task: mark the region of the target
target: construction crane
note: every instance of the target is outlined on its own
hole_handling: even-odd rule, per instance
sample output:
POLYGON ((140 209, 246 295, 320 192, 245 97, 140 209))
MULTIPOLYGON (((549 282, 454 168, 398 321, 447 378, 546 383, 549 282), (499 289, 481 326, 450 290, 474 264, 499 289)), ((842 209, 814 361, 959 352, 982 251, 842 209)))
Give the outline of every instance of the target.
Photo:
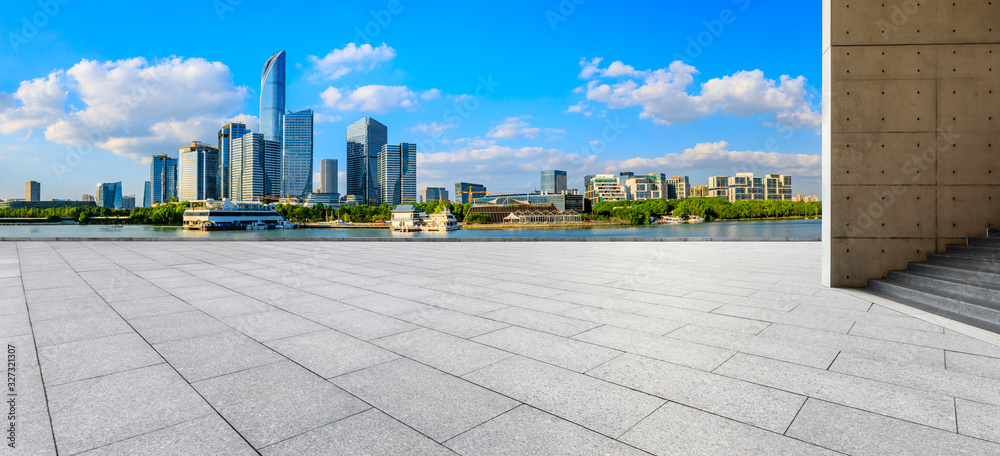
POLYGON ((470 190, 466 190, 458 193, 460 195, 469 194, 469 201, 471 202, 473 198, 487 197, 495 195, 510 194, 521 193, 516 191, 490 191, 470 190), (482 195, 480 196, 473 196, 475 195, 482 195))
POLYGON ((284 204, 291 204, 291 197, 290 197, 286 195, 286 196, 282 198, 280 197, 254 197, 251 199, 260 200, 274 200, 279 202, 284 201, 284 204))

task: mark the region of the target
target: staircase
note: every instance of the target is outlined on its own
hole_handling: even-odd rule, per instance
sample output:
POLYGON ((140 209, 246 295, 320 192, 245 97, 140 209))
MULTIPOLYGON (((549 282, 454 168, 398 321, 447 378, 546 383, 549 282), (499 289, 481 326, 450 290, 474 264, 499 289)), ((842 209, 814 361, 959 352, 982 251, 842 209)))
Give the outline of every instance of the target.
POLYGON ((922 310, 1000 334, 1000 229, 989 229, 986 237, 968 238, 966 245, 949 245, 945 254, 930 254, 926 263, 909 263, 907 271, 890 271, 885 279, 869 280, 866 292, 922 310))

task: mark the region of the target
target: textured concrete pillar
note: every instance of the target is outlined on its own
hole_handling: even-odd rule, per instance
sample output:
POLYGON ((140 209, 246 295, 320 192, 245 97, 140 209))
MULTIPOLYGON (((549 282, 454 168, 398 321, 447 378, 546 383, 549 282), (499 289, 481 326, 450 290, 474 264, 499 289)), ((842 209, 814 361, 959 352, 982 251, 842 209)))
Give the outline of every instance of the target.
POLYGON ((824 0, 824 122, 823 126, 824 282, 831 286, 865 286, 867 279, 883 277, 887 270, 904 270, 908 261, 923 261, 928 253, 943 251, 947 244, 960 242, 969 236, 984 236, 989 227, 1000 227, 1000 1, 978 0, 824 0))

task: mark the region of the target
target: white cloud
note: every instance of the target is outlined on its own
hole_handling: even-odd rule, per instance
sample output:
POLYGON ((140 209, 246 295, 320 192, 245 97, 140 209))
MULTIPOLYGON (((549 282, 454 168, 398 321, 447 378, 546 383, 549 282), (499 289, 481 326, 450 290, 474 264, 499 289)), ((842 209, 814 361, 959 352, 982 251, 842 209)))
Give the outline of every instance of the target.
POLYGON ((433 137, 437 137, 443 134, 447 130, 458 127, 458 123, 450 123, 438 124, 436 121, 429 124, 421 124, 408 128, 408 131, 423 133, 433 137))
POLYGON ((670 153, 654 158, 634 158, 620 161, 612 160, 605 162, 605 171, 630 170, 647 172, 677 169, 700 168, 716 168, 722 174, 759 169, 758 174, 777 172, 792 174, 796 176, 820 176, 822 157, 818 154, 787 154, 775 152, 749 151, 729 151, 729 143, 725 141, 711 143, 700 143, 679 153, 670 153))
POLYGON ((424 91, 421 95, 422 100, 430 100, 435 99, 441 96, 441 92, 439 89, 434 88, 424 91))
POLYGON ((743 117, 757 115, 771 115, 767 123, 785 129, 817 128, 821 122, 821 114, 811 104, 804 77, 781 76, 778 81, 767 79, 761 70, 741 71, 729 76, 709 80, 701 85, 701 93, 689 94, 697 69, 680 61, 672 62, 668 68, 651 71, 640 71, 616 61, 605 69, 599 68, 600 59, 590 60, 581 60, 581 78, 589 79, 586 91, 587 100, 603 103, 614 110, 638 105, 643 109, 640 118, 648 118, 661 125, 691 122, 718 113, 743 117), (599 77, 622 77, 616 82, 607 83, 600 81, 599 77))
POLYGON ((246 87, 234 87, 232 74, 224 64, 197 58, 187 59, 173 57, 150 63, 144 57, 104 62, 82 60, 67 71, 58 70, 43 78, 23 82, 14 96, 20 105, 0 110, 0 133, 7 134, 36 127, 43 128, 46 140, 73 146, 87 145, 110 150, 116 154, 136 158, 170 151, 192 140, 211 140, 233 112, 241 108, 247 93, 246 87), (82 102, 82 108, 64 104, 70 94, 82 102))
POLYGON ((382 113, 401 108, 411 109, 416 107, 418 103, 416 93, 404 86, 367 85, 359 87, 352 92, 348 89, 342 91, 334 87, 330 87, 320 94, 325 106, 341 110, 357 110, 378 113, 382 113))
POLYGON ((544 132, 549 140, 557 139, 563 136, 566 132, 565 130, 552 128, 544 128, 535 127, 524 120, 532 117, 530 116, 520 116, 506 118, 502 123, 492 128, 486 135, 487 137, 505 139, 514 139, 518 137, 523 137, 531 139, 536 139, 544 132))
POLYGON ((337 122, 341 120, 341 116, 337 115, 330 115, 322 113, 314 113, 314 122, 316 123, 333 122, 337 122))
POLYGON ((313 64, 314 72, 310 77, 331 80, 339 78, 353 71, 372 70, 378 63, 392 60, 396 55, 396 51, 384 43, 377 47, 373 47, 370 43, 358 46, 354 43, 349 43, 342 49, 334 49, 322 58, 312 55, 307 56, 307 60, 313 64))

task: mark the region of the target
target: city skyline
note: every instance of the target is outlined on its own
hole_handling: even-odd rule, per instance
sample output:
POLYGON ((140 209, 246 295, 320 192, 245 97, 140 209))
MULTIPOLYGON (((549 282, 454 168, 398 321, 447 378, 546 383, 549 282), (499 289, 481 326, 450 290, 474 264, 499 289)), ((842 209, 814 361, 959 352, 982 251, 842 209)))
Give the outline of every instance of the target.
MULTIPOLYGON (((323 6, 302 21, 303 37, 254 36, 247 25, 264 17, 286 20, 289 13, 275 7, 243 4, 222 15, 184 2, 164 13, 166 19, 182 16, 208 31, 197 39, 188 36, 169 43, 141 39, 161 28, 159 24, 129 29, 143 45, 105 37, 80 27, 91 14, 126 23, 129 12, 102 5, 85 11, 67 5, 31 41, 0 50, 0 61, 17 70, 0 76, 0 198, 17 198, 26 179, 46 182, 46 198, 75 198, 99 181, 122 181, 127 193, 142 193, 149 158, 197 140, 211 145, 220 127, 231 121, 245 121, 249 130, 260 132, 261 64, 281 49, 285 49, 287 106, 315 110, 314 187, 320 158, 347 160, 343 150, 345 127, 355 119, 373 116, 419 146, 418 191, 426 186, 451 188, 454 182, 473 181, 495 188, 530 192, 537 183, 537 169, 564 169, 570 173, 569 188, 583 189, 582 176, 620 169, 690 175, 692 183, 705 183, 710 176, 765 170, 796 175, 796 193, 819 194, 819 64, 811 58, 819 38, 787 40, 807 24, 787 23, 779 6, 736 1, 719 1, 696 5, 669 5, 687 19, 668 28, 639 17, 631 26, 613 25, 601 40, 586 36, 586 25, 604 16, 610 22, 626 13, 598 3, 587 3, 561 19, 545 15, 558 7, 515 2, 496 14, 485 27, 459 22, 449 29, 463 37, 448 48, 427 46, 435 34, 415 33, 452 20, 405 2, 388 25, 380 26, 373 16, 387 7, 382 3, 323 6), (92 145, 85 133, 97 126, 98 114, 123 102, 129 109, 113 118, 92 145), (782 55, 752 58, 743 55, 747 49, 782 41, 782 55), (661 42, 664 50, 653 55, 631 45, 636 40, 661 42), (523 36, 510 37, 501 29, 528 17, 523 36), (79 34, 84 47, 68 44, 68 34, 79 34), (60 20, 63 14, 79 15, 81 21, 60 20), (228 46, 234 36, 242 40, 239 46, 228 46), (43 45, 53 41, 61 43, 55 50, 43 45)), ((12 5, 11 17, 32 17, 38 5, 12 5)), ((819 7, 809 7, 797 17, 820 17, 819 7)), ((345 168, 338 177, 340 187, 345 189, 345 168)))

